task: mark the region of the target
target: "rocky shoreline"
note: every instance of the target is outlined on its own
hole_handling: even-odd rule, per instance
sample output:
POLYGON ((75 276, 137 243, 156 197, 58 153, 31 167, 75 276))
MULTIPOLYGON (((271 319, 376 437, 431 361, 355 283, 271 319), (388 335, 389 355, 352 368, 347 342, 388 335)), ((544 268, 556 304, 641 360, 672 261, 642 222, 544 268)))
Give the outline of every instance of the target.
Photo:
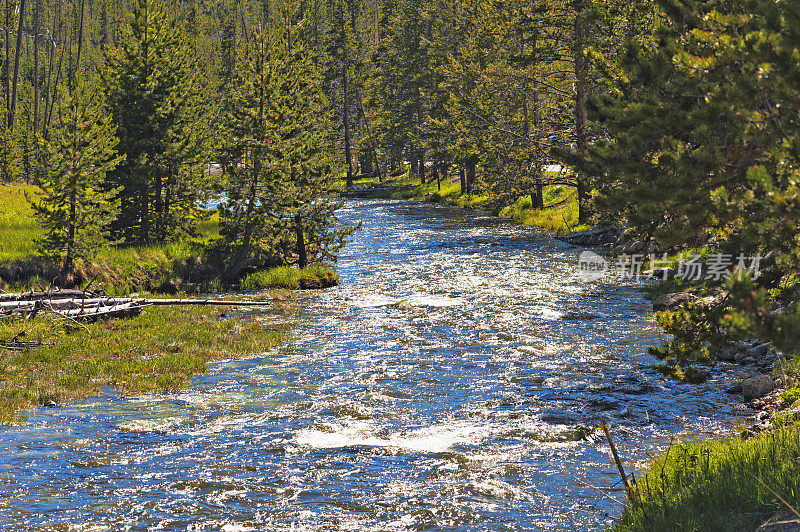
MULTIPOLYGON (((800 421, 800 401, 786 407, 781 397, 785 389, 787 378, 782 372, 783 366, 786 362, 793 360, 793 356, 776 351, 767 343, 754 339, 737 341, 730 346, 712 352, 713 362, 745 365, 753 374, 727 389, 727 393, 741 396, 743 403, 757 411, 748 420, 746 428, 742 432, 742 437, 749 437, 772 428, 774 420, 779 417, 784 421, 800 421)), ((710 307, 714 307, 725 302, 726 294, 722 293, 704 298, 700 298, 686 291, 659 295, 653 302, 653 311, 676 310, 685 302, 689 302, 710 307)))

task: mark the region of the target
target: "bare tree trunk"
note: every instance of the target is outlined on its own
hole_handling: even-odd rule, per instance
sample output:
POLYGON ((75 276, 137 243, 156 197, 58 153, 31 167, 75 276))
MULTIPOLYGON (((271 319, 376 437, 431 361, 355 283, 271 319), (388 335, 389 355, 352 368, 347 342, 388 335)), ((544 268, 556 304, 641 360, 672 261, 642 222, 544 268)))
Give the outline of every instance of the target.
MULTIPOLYGON (((575 87, 575 129, 577 153, 581 156, 585 155, 587 148, 587 126, 586 103, 588 92, 588 61, 584 53, 585 39, 585 28, 582 18, 583 0, 576 0, 575 5, 574 38, 574 70, 576 82, 575 87)), ((586 223, 589 217, 588 204, 588 188, 582 175, 577 172, 576 179, 578 202, 578 224, 586 223)))
POLYGON ((58 64, 56 68, 56 75, 51 92, 49 109, 45 118, 45 123, 43 129, 43 138, 48 139, 48 130, 54 107, 55 100, 57 96, 58 86, 60 78, 64 55, 66 47, 66 42, 62 42, 62 49, 59 58, 58 64))
POLYGON ((77 73, 79 69, 82 51, 83 42, 84 24, 84 12, 85 14, 84 0, 80 0, 80 7, 81 11, 80 16, 80 20, 77 38, 78 40, 78 47, 76 60, 73 72, 72 73, 70 82, 71 84, 71 89, 74 87, 76 80, 77 73))
POLYGON ((11 6, 9 0, 5 0, 4 7, 4 16, 5 52, 5 66, 3 74, 4 78, 3 81, 6 109, 7 113, 10 112, 10 38, 11 34, 10 30, 11 20, 11 6))
POLYGON ((342 66, 342 78, 343 100, 343 115, 345 142, 345 152, 347 168, 347 187, 350 188, 353 186, 353 165, 351 147, 349 116, 349 102, 348 83, 346 59, 345 60, 345 65, 342 66))
POLYGON ((297 245, 298 263, 299 268, 305 268, 308 264, 307 254, 301 215, 297 214, 295 217, 295 228, 297 245))
POLYGON ((60 11, 61 10, 56 10, 53 14, 52 29, 48 43, 50 47, 47 70, 47 78, 45 87, 44 104, 44 110, 42 120, 42 138, 46 140, 47 138, 47 131, 48 113, 51 90, 51 83, 53 80, 53 72, 56 44, 55 45, 56 24, 60 11))
POLYGON ((40 79, 39 72, 39 49, 38 45, 39 41, 39 0, 34 0, 34 22, 33 26, 34 40, 33 48, 34 52, 34 88, 33 117, 33 133, 34 143, 37 143, 38 139, 39 113, 39 83, 40 79))
POLYGON ((476 171, 477 161, 474 155, 467 160, 466 165, 467 166, 466 171, 467 176, 466 182, 467 190, 467 194, 470 194, 472 192, 474 184, 476 177, 476 171))
POLYGON ((464 195, 466 192, 466 176, 465 171, 463 165, 459 166, 460 189, 460 195, 464 195))
POLYGON ((426 176, 425 156, 425 152, 424 148, 419 148, 418 155, 419 153, 419 176, 421 184, 425 184, 426 176))
POLYGON ((162 175, 158 172, 155 179, 155 185, 154 196, 155 202, 154 209, 155 233, 158 238, 162 237, 163 223, 163 214, 162 210, 163 206, 162 196, 163 180, 162 175))
POLYGON ((9 129, 13 131, 16 111, 16 104, 18 84, 20 56, 22 46, 22 38, 24 23, 24 19, 26 0, 21 0, 20 6, 18 30, 17 33, 15 53, 14 68, 11 92, 12 92, 8 119, 9 129))

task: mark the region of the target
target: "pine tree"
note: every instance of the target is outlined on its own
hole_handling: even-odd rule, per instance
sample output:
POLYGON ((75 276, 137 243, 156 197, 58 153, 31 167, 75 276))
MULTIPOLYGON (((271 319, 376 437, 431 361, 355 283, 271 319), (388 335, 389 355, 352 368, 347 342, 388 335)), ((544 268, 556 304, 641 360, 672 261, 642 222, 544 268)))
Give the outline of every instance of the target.
POLYGON ((41 178, 42 197, 33 203, 37 219, 44 228, 46 236, 38 242, 42 252, 62 262, 61 272, 66 275, 73 271, 76 259, 89 256, 97 248, 107 242, 105 229, 118 213, 118 203, 115 199, 116 190, 103 190, 106 174, 112 170, 125 158, 118 155, 116 149, 118 142, 112 121, 99 92, 85 83, 79 83, 72 94, 62 94, 56 106, 53 126, 44 157, 46 171, 41 178))
POLYGON ((714 79, 705 68, 694 68, 686 62, 694 47, 684 38, 702 26, 704 13, 692 5, 669 2, 673 11, 670 21, 660 29, 658 46, 644 46, 631 41, 617 65, 600 65, 615 83, 607 94, 592 101, 589 109, 591 118, 603 129, 603 138, 586 150, 587 156, 580 168, 594 175, 598 191, 597 204, 606 213, 626 219, 641 239, 674 249, 701 244, 710 223, 717 221, 708 215, 713 209, 711 191, 726 183, 741 183, 748 166, 729 165, 732 153, 747 153, 735 115, 722 101, 708 101, 706 95, 722 79, 714 79))
POLYGON ((227 201, 221 208, 221 235, 226 249, 231 249, 232 254, 225 265, 227 279, 236 279, 248 263, 263 264, 274 253, 278 243, 280 227, 270 216, 278 181, 278 170, 276 165, 280 155, 274 109, 278 73, 271 62, 274 36, 270 28, 256 27, 253 32, 251 41, 244 47, 232 93, 230 109, 226 119, 223 141, 219 156, 228 180, 226 193, 227 201))
POLYGON ((182 231, 191 231, 198 214, 197 201, 204 191, 197 180, 203 174, 199 168, 208 137, 204 113, 208 106, 203 102, 196 71, 195 54, 187 38, 178 26, 175 18, 159 0, 138 0, 134 7, 131 23, 123 28, 119 47, 108 51, 106 58, 105 83, 110 108, 118 128, 121 150, 128 158, 109 177, 109 188, 120 187, 121 213, 113 227, 115 234, 128 241, 147 242, 155 238, 164 239, 182 231))
POLYGON ((335 170, 327 146, 328 123, 325 113, 327 106, 322 91, 322 78, 307 45, 301 37, 299 11, 294 2, 286 2, 274 7, 268 28, 256 30, 243 58, 231 113, 227 120, 226 141, 222 154, 229 179, 227 204, 222 208, 222 237, 227 246, 235 250, 227 266, 227 277, 233 279, 249 264, 258 266, 271 257, 280 256, 282 261, 303 267, 313 260, 332 259, 350 230, 336 228, 335 211, 341 204, 331 198, 336 188, 335 170))
POLYGON ((374 70, 371 77, 369 105, 380 141, 387 153, 390 164, 395 169, 404 159, 411 162, 412 172, 424 180, 426 156, 422 136, 422 130, 428 115, 424 92, 429 85, 432 72, 427 49, 430 25, 423 17, 423 4, 409 0, 399 0, 393 7, 385 35, 373 54, 374 70))
POLYGON ((337 189, 334 161, 327 149, 326 137, 330 128, 330 120, 326 115, 327 104, 323 91, 323 79, 321 71, 316 65, 309 46, 301 37, 302 22, 297 3, 289 0, 276 9, 275 30, 277 34, 275 54, 280 75, 276 104, 279 144, 282 153, 280 179, 276 201, 283 211, 276 216, 294 231, 296 263, 301 268, 314 261, 335 260, 335 255, 353 228, 338 228, 335 212, 343 203, 334 199, 337 189))

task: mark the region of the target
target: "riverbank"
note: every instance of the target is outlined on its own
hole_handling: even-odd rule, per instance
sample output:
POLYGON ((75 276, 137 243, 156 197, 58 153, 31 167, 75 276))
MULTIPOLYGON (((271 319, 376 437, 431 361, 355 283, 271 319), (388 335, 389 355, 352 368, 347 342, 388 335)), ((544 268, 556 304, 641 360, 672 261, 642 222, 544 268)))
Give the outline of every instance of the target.
POLYGON ((449 176, 438 181, 434 180, 423 183, 406 173, 399 176, 385 178, 383 184, 371 179, 355 182, 355 188, 346 194, 365 198, 382 199, 408 199, 448 204, 464 208, 483 209, 503 218, 514 220, 527 227, 539 228, 560 235, 564 235, 588 229, 592 226, 578 223, 578 212, 577 197, 573 188, 562 185, 543 186, 543 200, 545 207, 541 209, 533 208, 530 196, 526 195, 509 202, 508 198, 501 198, 485 191, 463 194, 458 176, 449 176))
MULTIPOLYGON (((192 376, 205 372, 208 361, 262 352, 288 338, 288 327, 266 327, 254 321, 227 316, 217 307, 155 307, 145 308, 142 314, 133 318, 104 320, 79 324, 52 314, 40 313, 33 319, 3 318, 0 322, 0 423, 17 423, 19 413, 36 405, 58 404, 73 399, 96 395, 103 386, 111 386, 125 395, 171 391, 187 386, 192 376)), ((91 260, 78 260, 75 274, 66 284, 114 295, 127 295, 135 293, 172 294, 216 293, 231 288, 223 285, 218 274, 202 255, 202 246, 218 235, 218 216, 214 213, 200 223, 197 238, 145 246, 109 247, 103 249, 91 260)), ((59 273, 57 264, 37 254, 36 241, 44 233, 35 220, 28 200, 37 194, 37 187, 20 184, 0 187, 0 290, 23 291, 49 286, 59 273)), ((247 274, 236 288, 249 290, 325 288, 339 283, 338 275, 328 265, 314 264, 304 268, 279 267, 247 274)))
MULTIPOLYGON (((204 247, 219 235, 219 215, 215 212, 209 212, 207 217, 198 224, 196 236, 175 241, 133 246, 110 246, 100 249, 91 260, 77 260, 75 272, 62 286, 80 286, 90 281, 94 290, 100 289, 111 295, 127 295, 133 292, 178 293, 215 293, 231 288, 221 281, 221 271, 204 255, 204 247)), ((32 185, 17 184, 0 186, 0 289, 8 291, 21 291, 48 286, 59 274, 59 264, 37 254, 36 240, 45 236, 42 228, 37 224, 27 198, 35 198, 39 188, 32 185)), ((247 289, 296 288, 324 288, 338 284, 338 278, 333 269, 326 265, 316 264, 302 269, 282 267, 249 273, 241 282, 247 289)))
POLYGON ((0 424, 20 422, 19 413, 34 406, 60 404, 69 400, 97 395, 103 387, 109 386, 126 395, 166 392, 186 387, 193 376, 205 372, 208 362, 263 352, 288 338, 289 327, 267 327, 253 320, 221 316, 219 307, 172 307, 159 306, 145 308, 141 315, 133 318, 105 320, 80 325, 51 314, 40 315, 32 320, 5 318, 0 323, 0 424))

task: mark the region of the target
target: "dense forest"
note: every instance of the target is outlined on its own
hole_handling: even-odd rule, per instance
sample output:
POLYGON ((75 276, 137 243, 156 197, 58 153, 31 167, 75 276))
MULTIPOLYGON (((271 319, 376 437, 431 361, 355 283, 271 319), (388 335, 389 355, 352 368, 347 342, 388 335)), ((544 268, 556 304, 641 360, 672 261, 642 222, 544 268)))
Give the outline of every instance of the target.
MULTIPOLYGON (((379 179, 404 172, 423 183, 458 177, 462 195, 483 191, 498 205, 529 197, 532 209, 545 209, 543 187, 558 184, 574 190, 581 225, 620 221, 649 254, 704 248, 732 257, 764 255, 763 276, 733 280, 728 292, 741 295, 742 305, 724 316, 723 329, 765 334, 785 347, 796 347, 797 317, 780 309, 796 302, 798 262, 797 241, 798 94, 798 6, 774 0, 724 1, 457 1, 353 0, 265 2, 199 1, 168 5, 155 0, 133 2, 24 0, 5 2, 2 67, 5 117, 0 135, 0 176, 37 183, 44 191, 35 211, 48 232, 42 248, 62 260, 64 271, 100 241, 146 244, 193 234, 204 213, 202 202, 222 197, 220 238, 209 246, 208 255, 224 257, 225 278, 235 279, 248 264, 307 264, 333 257, 352 229, 336 226, 337 192, 364 177, 379 179), (561 172, 546 171, 557 161, 561 172)), ((678 359, 690 360, 703 339, 695 336, 673 346, 678 359)), ((712 321, 716 331, 720 317, 692 317, 712 321)))
MULTIPOLYGON (((540 450, 555 442, 582 449, 607 441, 629 499, 618 530, 729 528, 731 507, 743 526, 797 512, 798 478, 800 376, 800 2, 790 0, 261 0, 3 0, 0 63, 0 292, 0 343, 0 421, 15 420, 18 411, 100 393, 101 385, 129 392, 176 391, 206 370, 207 361, 255 353, 288 340, 287 326, 266 330, 263 323, 301 313, 284 293, 269 300, 165 299, 162 305, 276 306, 268 319, 208 310, 152 310, 140 321, 98 323, 78 305, 133 305, 136 316, 157 301, 137 294, 221 293, 279 288, 325 288, 340 282, 330 265, 361 226, 371 225, 344 268, 354 288, 311 301, 321 326, 313 331, 336 348, 318 357, 299 356, 277 387, 304 386, 285 402, 297 408, 325 404, 322 415, 369 421, 374 409, 357 403, 376 390, 344 389, 345 405, 305 393, 334 382, 391 385, 402 373, 431 386, 411 395, 396 390, 380 401, 452 406, 435 429, 447 434, 482 372, 501 372, 483 390, 513 390, 518 396, 482 396, 474 411, 500 408, 485 425, 514 425, 508 406, 530 409, 563 401, 568 416, 537 410, 535 424, 553 421, 530 455, 554 457, 540 450), (730 390, 762 410, 741 441, 670 446, 639 487, 628 481, 605 420, 628 427, 614 435, 647 452, 665 442, 637 430, 683 435, 683 421, 703 410, 678 410, 703 396, 677 386, 707 381, 718 362, 735 362, 754 371, 730 390), (384 209, 389 202, 347 202, 342 198, 384 191, 489 210, 551 230, 570 235, 525 234, 526 241, 493 217, 492 235, 472 214, 446 215, 384 209), (572 244, 602 247, 605 259, 661 279, 636 285, 570 278, 563 260, 572 244), (653 386, 636 349, 652 332, 629 316, 642 314, 640 291, 653 297, 654 318, 668 334, 645 344, 674 388, 653 386), (391 364, 442 354, 419 365, 433 375, 397 369, 391 364), (669 398, 651 404, 626 397, 644 395, 669 398), (525 365, 554 353, 551 367, 525 365), (581 368, 574 389, 563 383, 576 367, 581 368), (601 420, 605 431, 600 439, 587 437, 601 420), (451 276, 471 277, 462 284, 440 284, 451 276), (375 373, 335 373, 365 366, 375 373)), ((402 456, 383 428, 358 448, 393 447, 386 457, 402 456)), ((418 454, 417 431, 432 419, 425 412, 399 440, 418 454)), ((500 432, 475 443, 528 441, 526 432, 500 432)), ((286 456, 293 455, 316 431, 303 424, 286 456)), ((345 428, 336 417, 321 438, 340 450, 334 433, 345 428)), ((455 439, 434 452, 442 460, 462 444, 455 439)), ((468 478, 458 477, 446 493, 449 503, 468 478)), ((257 396, 274 381, 259 374, 257 396)), ((526 498, 503 488, 516 508, 526 498)), ((580 470, 595 459, 579 453, 580 470)), ((483 498, 477 487, 462 499, 483 498)), ((346 436, 358 439, 368 422, 346 436)), ((359 450, 341 460, 350 467, 359 450)), ((461 471, 472 455, 451 468, 461 471)), ((413 453, 404 464, 423 462, 413 453)), ((329 485, 307 491, 324 495, 329 485)))
POLYGON ((5 180, 20 179, 41 184, 47 193, 37 211, 51 230, 47 250, 61 254, 68 271, 76 255, 105 235, 115 241, 143 243, 191 234, 199 219, 199 202, 227 191, 222 234, 239 249, 226 268, 232 278, 257 251, 301 264, 331 256, 348 231, 332 229, 336 202, 327 201, 336 187, 366 176, 381 178, 409 169, 421 183, 459 173, 463 193, 487 189, 499 203, 528 195, 534 207, 544 207, 542 187, 556 182, 576 188, 582 224, 590 219, 590 188, 582 174, 545 175, 544 167, 553 160, 553 149, 585 153, 592 133, 586 111, 589 95, 607 91, 608 83, 590 63, 590 52, 616 61, 626 41, 652 41, 652 29, 664 17, 650 4, 572 2, 297 2, 191 2, 168 6, 159 2, 7 2, 2 65, 5 111, 0 171, 5 180))

